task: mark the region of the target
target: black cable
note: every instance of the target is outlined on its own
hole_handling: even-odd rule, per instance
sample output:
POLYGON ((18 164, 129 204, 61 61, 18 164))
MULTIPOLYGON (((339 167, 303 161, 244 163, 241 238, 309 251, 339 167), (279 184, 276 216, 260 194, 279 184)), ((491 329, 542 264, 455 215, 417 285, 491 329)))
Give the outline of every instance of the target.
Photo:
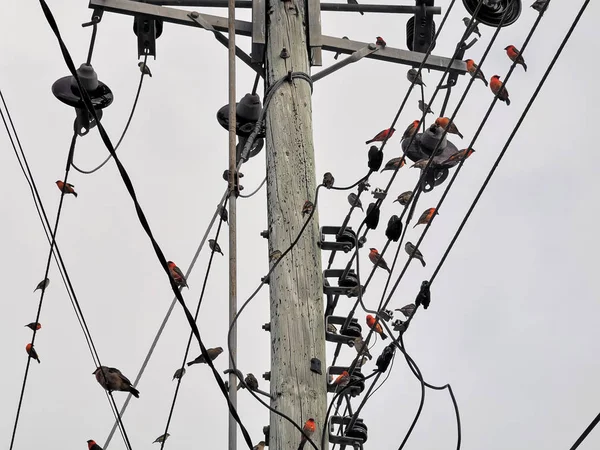
MULTIPOLYGON (((441 259, 430 279, 430 284, 433 282, 460 234, 486 187, 516 134, 523 122, 560 55, 589 3, 589 0, 585 0, 580 10, 556 52, 518 121, 506 142, 496 161, 492 167, 474 200, 441 259)), ((540 14, 537 21, 544 15, 540 14)), ((549 5, 546 2, 544 9, 549 5)), ((513 63, 513 68, 516 64, 517 63, 513 63)))
MULTIPOLYGON (((211 251, 200 295, 194 317, 194 321, 197 320, 211 270, 213 260, 215 253, 214 247, 211 251)), ((174 395, 163 436, 167 434, 175 407, 181 383, 183 376, 180 376, 177 381, 177 384, 174 395)), ((185 369, 185 364, 187 360, 193 336, 193 332, 190 332, 183 359, 180 369, 185 369)), ((220 219, 214 239, 217 243, 223 221, 220 219)), ((160 450, 163 450, 166 440, 165 438, 161 444, 160 450)), ((225 206, 227 202, 228 198, 220 206, 225 206)))
POLYGON ((97 21, 92 18, 93 25, 93 29, 89 47, 88 54, 86 62, 87 65, 91 65, 91 62, 94 48, 97 31, 97 21))
POLYGON ((587 437, 589 434, 595 427, 600 421, 600 412, 596 417, 574 444, 570 449, 571 450, 576 450, 580 445, 587 437))
POLYGON ((255 95, 257 91, 258 85, 259 82, 261 77, 260 73, 257 72, 253 85, 252 91, 252 95, 255 95))
POLYGON ((134 203, 139 220, 150 240, 161 265, 170 282, 171 287, 183 309, 187 320, 200 346, 201 351, 210 367, 223 395, 227 402, 229 411, 240 426, 241 431, 249 448, 253 448, 252 441, 235 408, 231 402, 224 384, 209 356, 200 336, 198 329, 188 308, 171 275, 164 255, 153 235, 146 217, 137 199, 134 187, 128 174, 117 155, 111 142, 98 117, 87 92, 82 85, 69 52, 63 41, 54 18, 45 0, 39 0, 41 6, 45 16, 56 37, 61 49, 66 65, 78 84, 79 90, 82 94, 82 99, 88 111, 94 118, 97 124, 98 130, 104 143, 114 159, 122 179, 134 203))
MULTIPOLYGON (((120 145, 127 132, 136 109, 137 104, 141 90, 144 77, 146 74, 142 71, 139 82, 132 109, 129 116, 124 129, 114 149, 115 153, 120 146, 120 145)), ((112 155, 109 155, 103 162, 93 169, 89 170, 85 170, 79 169, 72 161, 72 165, 74 169, 83 174, 92 174, 100 169, 111 159, 112 155)), ((149 52, 145 52, 144 57, 144 66, 145 66, 149 52)), ((96 25, 94 25, 94 30, 96 29, 96 25)))
MULTIPOLYGON (((51 244, 54 238, 48 218, 28 163, 7 105, 1 90, 0 91, 0 98, 4 107, 16 140, 13 140, 8 124, 1 109, 0 113, 18 162, 21 169, 30 188, 36 209, 49 244, 51 244), (21 155, 19 155, 15 141, 17 142, 21 155)), ((69 297, 77 319, 81 327, 93 360, 96 367, 101 365, 95 346, 88 328, 61 254, 57 242, 55 240, 54 245, 53 255, 69 297)), ((121 433, 127 446, 127 442, 124 431, 124 426, 118 413, 115 409, 116 406, 111 394, 107 393, 107 397, 112 410, 119 425, 121 433)))

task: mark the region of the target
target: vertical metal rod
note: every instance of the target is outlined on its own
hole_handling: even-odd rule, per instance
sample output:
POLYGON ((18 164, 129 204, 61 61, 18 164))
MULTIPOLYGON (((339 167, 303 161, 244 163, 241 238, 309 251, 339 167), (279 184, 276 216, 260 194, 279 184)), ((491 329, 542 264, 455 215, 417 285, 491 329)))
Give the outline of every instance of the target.
MULTIPOLYGON (((236 206, 237 189, 234 185, 236 178, 236 168, 237 164, 236 151, 237 138, 236 133, 236 50, 235 43, 236 39, 235 28, 235 0, 228 0, 228 35, 229 39, 228 52, 229 94, 229 221, 229 326, 232 323, 237 313, 237 254, 236 229, 237 225, 236 206)), ((228 450, 237 450, 237 424, 230 413, 228 428, 228 450)), ((231 353, 229 363, 230 369, 234 369, 237 359, 237 325, 234 325, 231 331, 231 353)), ((237 378, 233 370, 229 375, 229 396, 233 408, 237 408, 237 378)))

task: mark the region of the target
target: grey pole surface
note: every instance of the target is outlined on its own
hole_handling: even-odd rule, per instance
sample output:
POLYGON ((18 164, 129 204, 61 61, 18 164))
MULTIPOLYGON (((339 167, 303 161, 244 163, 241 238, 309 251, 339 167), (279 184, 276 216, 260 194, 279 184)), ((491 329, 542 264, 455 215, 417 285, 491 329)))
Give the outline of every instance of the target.
MULTIPOLYGON (((326 411, 325 345, 322 272, 320 250, 317 245, 318 237, 318 215, 315 214, 296 246, 285 257, 270 276, 271 358, 272 365, 270 383, 273 408, 289 416, 301 427, 310 417, 316 420, 316 432, 313 436, 315 443, 319 442, 326 411), (311 371, 311 358, 318 358, 322 365, 322 375, 311 371)), ((301 211, 306 200, 314 201, 316 185, 312 123, 311 86, 305 79, 295 79, 280 86, 269 103, 266 116, 267 204, 270 255, 277 251, 284 252, 299 233, 305 221, 301 211)), ((304 22, 306 15, 306 0, 294 2, 271 1, 268 10, 266 68, 268 86, 287 76, 289 71, 310 73, 307 49, 307 34, 304 22), (290 57, 283 59, 282 51, 285 47, 290 57)), ((286 420, 271 411, 269 448, 280 450, 297 450, 302 434, 286 420)), ((307 442, 305 449, 312 447, 307 442)))

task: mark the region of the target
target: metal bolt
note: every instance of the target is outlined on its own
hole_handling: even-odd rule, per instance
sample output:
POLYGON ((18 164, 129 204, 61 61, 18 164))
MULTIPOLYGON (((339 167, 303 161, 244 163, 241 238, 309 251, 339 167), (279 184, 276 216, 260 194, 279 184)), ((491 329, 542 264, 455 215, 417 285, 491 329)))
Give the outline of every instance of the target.
POLYGON ((266 239, 270 238, 269 237, 269 231, 267 230, 265 230, 260 233, 260 236, 266 239))
POLYGON ((192 18, 197 18, 199 17, 199 13, 195 11, 192 11, 194 12, 190 12, 192 13, 190 14, 192 18))
POLYGON ((269 276, 265 276, 261 278, 261 282, 268 285, 270 283, 269 276))
POLYGON ((281 58, 286 59, 290 57, 290 55, 288 51, 284 46, 281 51, 280 56, 281 58))
POLYGON ((263 330, 268 331, 270 332, 271 330, 271 324, 269 323, 265 323, 262 327, 263 330))
POLYGON ((270 381, 271 376, 271 372, 269 371, 267 372, 266 372, 262 375, 263 379, 267 380, 265 381, 270 381))

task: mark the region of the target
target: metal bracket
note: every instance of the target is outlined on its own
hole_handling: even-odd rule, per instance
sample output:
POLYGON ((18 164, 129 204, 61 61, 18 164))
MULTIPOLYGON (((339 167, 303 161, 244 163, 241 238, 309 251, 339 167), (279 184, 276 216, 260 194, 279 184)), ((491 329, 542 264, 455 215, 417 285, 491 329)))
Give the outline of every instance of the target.
POLYGON ((354 344, 354 339, 361 336, 362 329, 356 318, 352 318, 345 330, 343 327, 347 319, 346 317, 329 315, 325 317, 326 337, 326 341, 337 343, 346 344, 353 348, 354 344), (327 331, 330 324, 340 326, 339 333, 334 333, 327 331))
POLYGON ((332 65, 327 68, 322 70, 315 74, 311 77, 314 82, 348 65, 358 61, 366 56, 374 53, 380 49, 380 47, 373 44, 368 44, 368 45, 353 53, 349 57, 342 60, 332 65))
POLYGON ((321 19, 320 0, 306 0, 307 9, 308 27, 307 34, 308 39, 309 53, 311 60, 311 66, 322 66, 322 34, 321 19))
POLYGON ((311 371, 320 375, 322 374, 321 365, 321 361, 317 358, 311 358, 310 365, 310 369, 311 371))
MULTIPOLYGON (((357 366, 351 373, 350 383, 353 384, 344 391, 350 395, 350 396, 355 397, 362 393, 365 387, 364 379, 365 377, 357 366)), ((336 385, 329 381, 332 375, 334 377, 340 375, 345 371, 350 372, 350 367, 336 366, 330 366, 327 370, 327 391, 331 393, 336 393, 341 391, 344 387, 336 385)))

